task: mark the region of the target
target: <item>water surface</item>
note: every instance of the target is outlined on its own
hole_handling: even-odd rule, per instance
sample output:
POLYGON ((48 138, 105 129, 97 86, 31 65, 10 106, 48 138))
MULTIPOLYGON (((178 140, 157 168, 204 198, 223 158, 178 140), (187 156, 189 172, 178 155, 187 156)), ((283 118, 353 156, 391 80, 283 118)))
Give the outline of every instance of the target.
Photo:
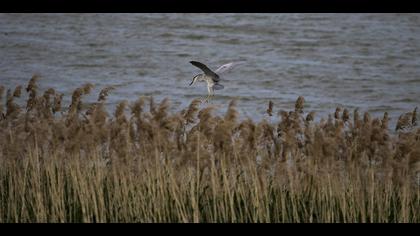
POLYGON ((318 117, 334 112, 336 106, 343 106, 351 109, 356 108, 379 115, 388 110, 394 122, 402 112, 409 111, 420 104, 420 14, 236 14, 0 14, 0 84, 10 87, 26 83, 34 73, 42 75, 41 88, 52 87, 70 97, 72 90, 87 82, 95 85, 94 94, 86 99, 93 101, 102 87, 113 85, 117 88, 110 94, 108 102, 111 106, 122 100, 134 101, 139 95, 153 95, 158 101, 168 96, 176 108, 185 107, 193 98, 206 96, 207 91, 204 84, 188 87, 191 78, 201 71, 189 64, 190 60, 202 61, 214 69, 222 64, 235 60, 245 60, 247 64, 225 75, 225 89, 217 91, 213 104, 221 104, 223 112, 229 99, 238 98, 238 107, 242 115, 258 119, 263 118, 269 99, 275 103, 275 110, 293 108, 294 102, 299 95, 306 97, 306 111, 318 111, 318 117))

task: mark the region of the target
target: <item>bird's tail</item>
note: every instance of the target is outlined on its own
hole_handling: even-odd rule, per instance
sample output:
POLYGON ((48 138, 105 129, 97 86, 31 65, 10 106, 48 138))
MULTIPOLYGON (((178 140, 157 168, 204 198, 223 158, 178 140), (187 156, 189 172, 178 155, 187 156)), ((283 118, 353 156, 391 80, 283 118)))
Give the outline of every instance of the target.
POLYGON ((213 89, 218 90, 220 90, 224 88, 224 86, 218 83, 217 83, 213 85, 213 89))

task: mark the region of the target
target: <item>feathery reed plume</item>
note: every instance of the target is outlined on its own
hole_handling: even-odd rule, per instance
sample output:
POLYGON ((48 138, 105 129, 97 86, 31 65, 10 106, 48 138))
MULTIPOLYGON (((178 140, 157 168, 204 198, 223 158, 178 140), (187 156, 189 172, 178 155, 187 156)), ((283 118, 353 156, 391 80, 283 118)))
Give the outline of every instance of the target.
POLYGON ((145 104, 145 99, 144 97, 140 97, 132 104, 131 109, 131 113, 138 119, 140 119, 141 113, 143 112, 144 102, 145 104))
POLYGON ((397 131, 399 130, 403 130, 412 128, 416 122, 416 113, 417 107, 416 107, 413 112, 408 112, 399 116, 395 130, 397 131))
POLYGON ((195 118, 199 109, 199 104, 200 106, 201 100, 197 98, 196 97, 190 104, 188 108, 183 117, 184 117, 185 121, 186 121, 186 125, 191 124, 195 122, 195 118))
POLYGON ((328 119, 325 127, 327 131, 332 131, 334 128, 334 124, 333 119, 331 114, 329 114, 328 117, 328 119))
POLYGON ((51 96, 54 96, 55 94, 55 90, 52 88, 50 88, 44 92, 43 96, 45 101, 45 105, 46 107, 50 107, 51 105, 51 96))
POLYGON ((385 130, 389 129, 388 128, 388 124, 390 119, 388 115, 388 112, 384 112, 383 119, 382 117, 381 124, 381 128, 385 130))
POLYGON ((18 99, 21 95, 22 86, 20 85, 18 85, 15 89, 14 94, 13 92, 13 97, 18 97, 18 99))
POLYGON ((201 109, 198 114, 198 117, 201 123, 202 122, 209 121, 211 119, 212 115, 211 112, 216 108, 213 106, 208 106, 208 107, 201 109))
POLYGON ((167 110, 169 109, 170 103, 168 98, 164 98, 160 104, 159 105, 159 106, 154 114, 153 118, 154 120, 159 122, 162 126, 162 123, 167 116, 167 110))
POLYGON ((29 98, 27 101, 26 109, 29 111, 30 111, 35 107, 37 98, 37 91, 38 85, 35 83, 38 81, 39 77, 38 75, 34 75, 30 80, 27 86, 26 90, 29 94, 29 98))
POLYGON ((64 95, 65 94, 62 94, 56 93, 54 97, 52 112, 53 110, 53 113, 59 112, 61 109, 61 105, 62 99, 64 95))
POLYGON ((337 119, 341 119, 340 118, 341 107, 337 107, 334 114, 334 117, 337 121, 337 119))
POLYGON ((69 113, 72 114, 76 113, 81 107, 81 97, 83 94, 83 88, 77 88, 77 89, 73 91, 71 103, 69 107, 69 113))
POLYGON ((100 102, 101 102, 105 101, 108 95, 109 91, 113 90, 114 88, 113 86, 110 86, 106 87, 100 91, 97 101, 100 102))
POLYGON ((308 123, 313 121, 315 116, 315 112, 313 111, 312 111, 307 115, 305 120, 307 121, 305 122, 309 122, 308 123))
POLYGON ((74 114, 79 113, 82 109, 82 102, 81 98, 84 94, 85 95, 89 94, 93 86, 91 83, 87 83, 81 87, 74 90, 72 97, 71 103, 69 107, 69 112, 70 114, 74 114))
POLYGON ((269 116, 272 116, 273 108, 273 102, 270 100, 269 102, 267 111, 266 111, 269 116))
POLYGON ((278 123, 277 127, 277 131, 278 137, 280 137, 285 133, 286 133, 290 126, 291 126, 289 117, 289 113, 287 111, 281 110, 278 113, 278 114, 281 118, 281 122, 278 123))
POLYGON ((5 87, 1 85, 0 86, 0 100, 2 100, 4 92, 5 87))
POLYGON ((119 103, 118 104, 115 111, 114 116, 118 119, 123 117, 124 115, 124 111, 127 105, 127 101, 124 100, 119 103))
POLYGON ((10 89, 7 90, 6 101, 6 113, 5 117, 8 117, 12 119, 15 119, 18 115, 20 111, 20 107, 14 102, 14 97, 10 89))
POLYGON ((343 122, 347 122, 350 118, 350 115, 348 109, 344 109, 342 116, 342 118, 343 122))
POLYGON ((39 75, 33 75, 28 84, 26 90, 29 94, 30 91, 36 91, 38 87, 36 83, 39 79, 40 78, 39 75))
POLYGON ((295 112, 298 113, 303 113, 304 104, 305 100, 303 96, 299 96, 297 100, 296 99, 295 108, 295 112))
POLYGON ((211 137, 213 130, 214 123, 216 123, 214 119, 213 120, 212 111, 216 109, 215 108, 214 106, 208 106, 208 107, 201 109, 198 113, 199 122, 196 126, 198 129, 206 135, 206 137, 211 137))
POLYGON ((51 102, 51 95, 52 97, 55 93, 55 91, 53 88, 49 88, 49 89, 45 91, 42 98, 44 103, 42 108, 41 109, 43 114, 45 118, 50 119, 52 118, 52 114, 54 113, 53 107, 54 109, 54 104, 51 104, 54 102, 51 102))
POLYGON ((364 125, 368 125, 371 124, 371 120, 372 120, 370 115, 367 111, 366 113, 365 111, 363 119, 364 125))
POLYGON ((94 86, 90 83, 85 84, 82 88, 84 96, 85 95, 89 94, 94 86))
POLYGON ((238 113, 236 109, 235 108, 238 100, 234 99, 232 100, 231 100, 228 106, 228 109, 226 113, 224 118, 226 121, 235 122, 237 121, 238 113))
POLYGON ((256 136, 256 130, 257 128, 253 121, 249 118, 239 124, 238 129, 239 127, 241 137, 243 137, 242 141, 244 142, 242 146, 244 151, 255 150, 256 146, 257 137, 256 136))

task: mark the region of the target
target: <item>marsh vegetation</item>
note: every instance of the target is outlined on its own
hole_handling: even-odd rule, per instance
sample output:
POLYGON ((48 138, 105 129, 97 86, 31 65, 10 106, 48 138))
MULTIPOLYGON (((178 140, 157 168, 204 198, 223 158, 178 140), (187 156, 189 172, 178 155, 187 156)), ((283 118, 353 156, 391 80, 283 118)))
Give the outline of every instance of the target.
POLYGON ((267 119, 257 122, 250 119, 239 119, 235 100, 231 101, 224 115, 214 115, 215 106, 201 104, 199 99, 192 100, 189 106, 179 112, 170 112, 170 99, 155 102, 153 98, 141 97, 134 101, 124 101, 117 105, 114 114, 108 113, 104 105, 111 88, 103 88, 95 103, 83 104, 83 97, 91 92, 92 84, 84 85, 73 92, 70 106, 63 107, 61 103, 63 96, 52 89, 38 91, 37 77, 33 76, 26 87, 20 86, 13 89, 0 88, 0 222, 420 222, 420 130, 417 126, 417 110, 401 115, 396 127, 388 127, 388 113, 381 117, 373 117, 368 113, 340 108, 324 119, 316 120, 314 112, 304 110, 304 96, 298 97, 294 108, 279 111, 271 101, 267 101, 267 119), (15 99, 27 96, 25 104, 19 104, 15 99))

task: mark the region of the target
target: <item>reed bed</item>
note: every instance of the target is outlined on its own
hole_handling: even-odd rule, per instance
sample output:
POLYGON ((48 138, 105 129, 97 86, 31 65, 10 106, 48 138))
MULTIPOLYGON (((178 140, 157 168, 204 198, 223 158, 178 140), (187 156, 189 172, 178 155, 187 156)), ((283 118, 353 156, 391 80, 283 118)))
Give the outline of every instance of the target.
POLYGON ((167 98, 159 102, 143 96, 132 102, 124 101, 117 105, 114 114, 109 114, 105 108, 106 97, 112 88, 103 88, 95 103, 84 104, 82 98, 91 92, 92 84, 84 85, 73 92, 70 106, 62 107, 62 95, 51 89, 42 92, 37 89, 38 77, 34 76, 25 88, 21 86, 6 90, 0 86, 0 222, 420 222, 420 130, 417 126, 417 110, 402 114, 393 132, 388 125, 388 114, 374 119, 370 114, 339 108, 326 119, 315 122, 315 112, 305 112, 303 96, 297 99, 295 107, 288 111, 277 111, 274 103, 268 100, 267 119, 258 122, 248 119, 239 119, 234 99, 223 116, 214 115, 215 106, 201 104, 199 99, 193 100, 190 105, 180 112, 170 112, 170 102, 167 98), (26 104, 19 104, 16 99, 27 95, 26 104))

